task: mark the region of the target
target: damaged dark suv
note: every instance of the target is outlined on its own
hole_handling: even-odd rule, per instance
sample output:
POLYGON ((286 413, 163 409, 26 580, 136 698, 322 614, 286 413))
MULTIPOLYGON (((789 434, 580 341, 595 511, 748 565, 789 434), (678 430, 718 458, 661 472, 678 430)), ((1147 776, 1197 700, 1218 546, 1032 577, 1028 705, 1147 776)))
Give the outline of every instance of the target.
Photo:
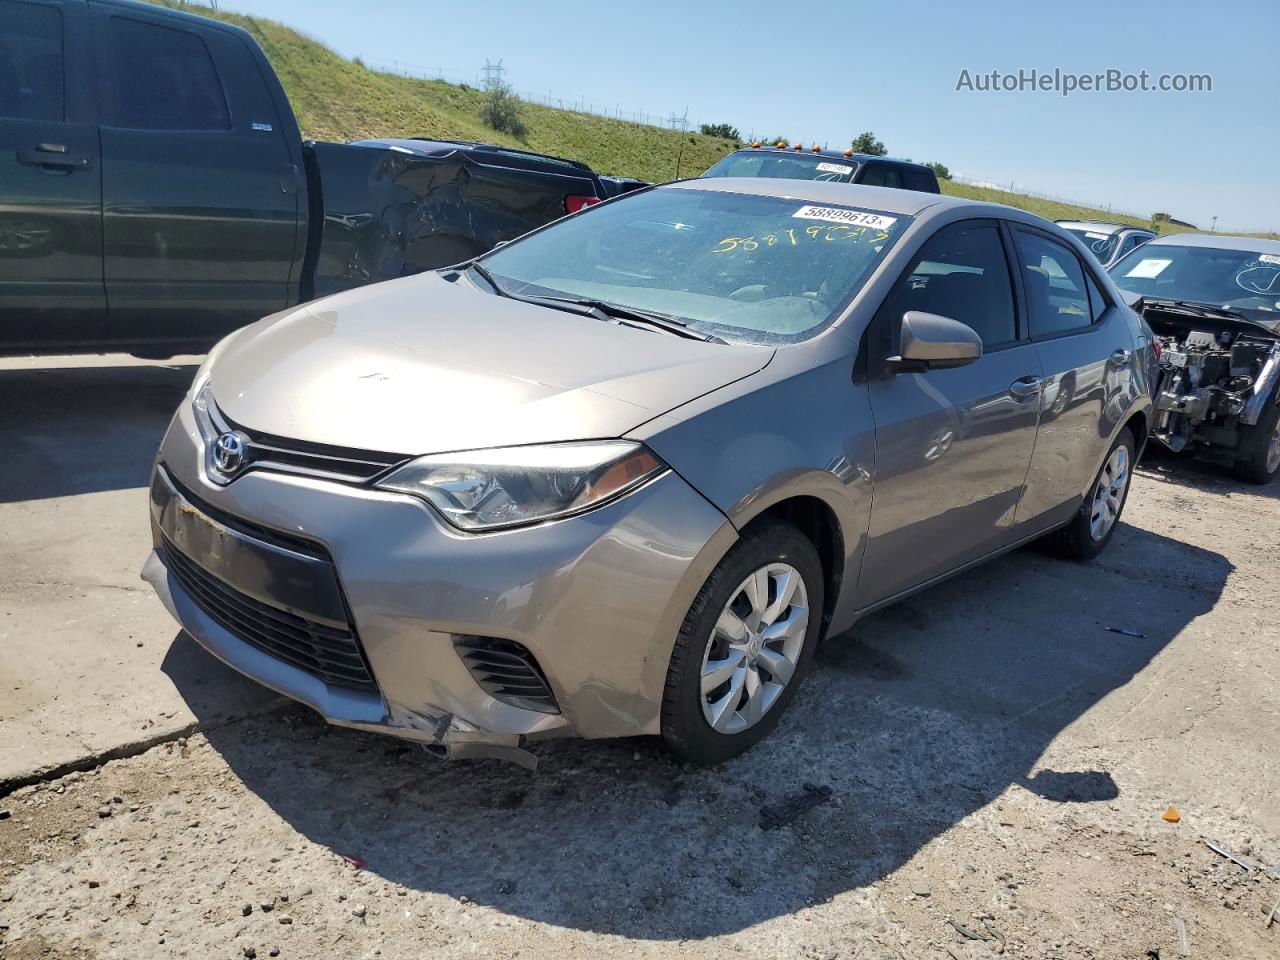
POLYGON ((1240 479, 1263 485, 1280 474, 1280 242, 1253 238, 1193 234, 1158 238, 1139 248, 1110 268, 1110 275, 1151 327, 1160 356, 1151 436, 1173 451, 1187 451, 1201 458, 1233 466, 1240 479))

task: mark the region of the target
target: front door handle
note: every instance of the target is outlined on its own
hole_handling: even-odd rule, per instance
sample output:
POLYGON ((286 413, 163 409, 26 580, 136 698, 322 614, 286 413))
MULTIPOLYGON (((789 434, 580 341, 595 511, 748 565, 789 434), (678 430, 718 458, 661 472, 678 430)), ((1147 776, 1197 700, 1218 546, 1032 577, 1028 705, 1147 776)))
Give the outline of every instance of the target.
POLYGON ((1040 391, 1043 383, 1042 379, 1034 376, 1026 376, 1014 381, 1009 387, 1009 393, 1016 399, 1022 400, 1036 396, 1040 391))
POLYGON ((70 170, 87 168, 89 164, 88 157, 70 150, 63 144, 41 143, 33 148, 17 150, 17 161, 23 165, 70 170))
POLYGON ((1109 358, 1109 363, 1115 366, 1121 366, 1128 363, 1132 356, 1132 351, 1125 348, 1119 348, 1112 352, 1109 358))

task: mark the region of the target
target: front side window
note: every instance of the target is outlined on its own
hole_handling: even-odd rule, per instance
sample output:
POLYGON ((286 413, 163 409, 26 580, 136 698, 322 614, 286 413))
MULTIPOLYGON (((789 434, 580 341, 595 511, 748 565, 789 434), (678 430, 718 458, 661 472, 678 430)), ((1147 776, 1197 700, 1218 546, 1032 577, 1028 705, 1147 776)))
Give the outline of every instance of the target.
POLYGON ((503 287, 513 294, 588 299, 679 317, 695 329, 730 340, 763 343, 792 342, 808 338, 834 320, 911 221, 909 216, 844 207, 814 205, 794 199, 679 188, 658 188, 575 214, 483 257, 483 264, 503 287))
POLYGON ((110 21, 111 58, 118 102, 116 126, 128 129, 186 131, 226 130, 231 127, 225 94, 209 52, 201 38, 197 34, 114 16, 110 21))
POLYGON ((1094 319, 1082 269, 1075 255, 1061 243, 1038 234, 1015 229, 1015 241, 1022 264, 1022 278, 1027 300, 1028 321, 1032 337, 1046 337, 1089 327, 1094 319))
POLYGON ((65 119, 63 32, 61 12, 57 8, 9 0, 0 0, 0 118, 61 123, 65 119))
POLYGON ((985 348, 1016 340, 1016 322, 1008 263, 998 230, 989 222, 956 225, 945 228, 928 241, 885 302, 881 312, 892 322, 897 321, 908 311, 919 311, 941 315, 967 324, 981 336, 985 348))
POLYGON ((785 153, 779 150, 754 150, 728 154, 704 173, 703 177, 740 177, 809 180, 836 182, 850 182, 857 168, 857 162, 843 157, 837 159, 820 155, 801 153, 785 153))

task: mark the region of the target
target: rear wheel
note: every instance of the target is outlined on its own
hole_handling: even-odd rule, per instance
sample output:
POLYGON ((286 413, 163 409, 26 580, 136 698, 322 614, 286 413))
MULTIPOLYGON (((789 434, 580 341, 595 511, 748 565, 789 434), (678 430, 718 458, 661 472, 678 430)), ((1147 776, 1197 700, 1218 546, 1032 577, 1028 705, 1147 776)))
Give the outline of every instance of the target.
POLYGON ((1061 554, 1068 558, 1083 562, 1091 560, 1102 552, 1114 532, 1126 501, 1136 452, 1132 432, 1126 427, 1121 430, 1102 465, 1089 494, 1084 499, 1079 510, 1068 525, 1053 535, 1053 544, 1061 554))
POLYGON ((1241 450, 1247 457, 1238 461, 1235 468, 1237 476, 1241 479, 1256 484, 1266 484, 1275 479, 1280 472, 1280 406, 1273 403, 1266 407, 1258 423, 1250 428, 1241 450))
POLYGON ((671 749, 687 761, 705 766, 723 762, 750 748, 772 730, 793 696, 810 661, 821 625, 824 599, 821 562, 812 543, 795 529, 785 524, 770 524, 747 532, 713 571, 692 604, 677 639, 668 673, 662 712, 662 735, 671 749))

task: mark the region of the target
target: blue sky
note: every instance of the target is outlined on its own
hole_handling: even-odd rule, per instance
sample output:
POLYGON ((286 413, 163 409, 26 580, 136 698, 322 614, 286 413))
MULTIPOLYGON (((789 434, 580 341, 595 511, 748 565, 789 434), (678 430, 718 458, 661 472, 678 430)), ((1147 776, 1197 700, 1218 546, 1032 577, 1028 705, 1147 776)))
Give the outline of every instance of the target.
POLYGON ((484 4, 412 0, 221 0, 220 7, 281 19, 346 55, 473 83, 486 59, 503 60, 507 78, 518 90, 663 115, 687 111, 692 121, 733 123, 742 131, 844 145, 859 131, 870 129, 897 155, 944 162, 957 174, 1142 214, 1163 210, 1207 228, 1215 215, 1219 230, 1280 230, 1280 1, 1254 0, 1144 4, 1079 0, 1070 4, 836 0, 823 4, 764 2, 665 2, 589 4, 487 0, 484 4), (962 68, 973 74, 1034 69, 1044 71, 1211 74, 1212 92, 1111 93, 956 92, 962 68))

